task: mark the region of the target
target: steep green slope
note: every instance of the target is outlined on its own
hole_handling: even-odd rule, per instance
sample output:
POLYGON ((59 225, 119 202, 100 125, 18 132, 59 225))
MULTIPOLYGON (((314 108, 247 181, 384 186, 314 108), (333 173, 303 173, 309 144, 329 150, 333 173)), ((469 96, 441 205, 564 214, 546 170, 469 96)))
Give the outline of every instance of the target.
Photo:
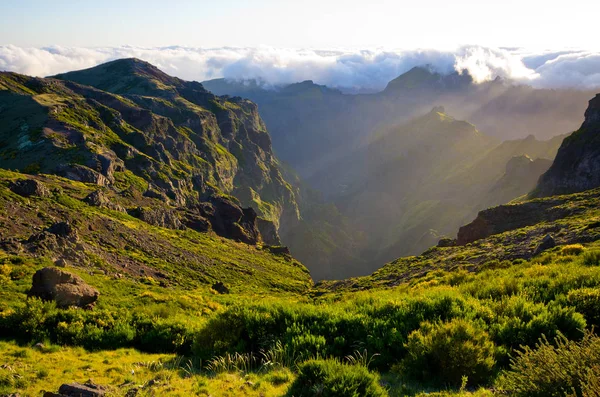
POLYGON ((101 279, 117 284, 121 280, 140 285, 147 284, 161 286, 164 293, 170 289, 205 289, 220 281, 234 292, 245 291, 250 288, 256 291, 280 291, 303 292, 310 286, 311 281, 307 269, 288 255, 283 254, 275 255, 266 247, 248 245, 220 237, 212 232, 202 233, 189 228, 174 229, 155 225, 152 218, 145 221, 129 215, 125 209, 151 208, 163 219, 185 217, 181 210, 170 207, 160 199, 133 196, 127 191, 120 193, 104 188, 49 175, 30 176, 8 171, 0 170, 0 248, 4 254, 21 256, 28 261, 36 261, 41 258, 48 263, 55 263, 98 274, 101 279), (42 183, 46 192, 43 196, 24 197, 11 191, 12 183, 20 180, 33 180, 42 183), (106 205, 89 202, 89 194, 100 191, 106 198, 106 205), (62 234, 53 232, 50 226, 67 221, 71 230, 62 234))

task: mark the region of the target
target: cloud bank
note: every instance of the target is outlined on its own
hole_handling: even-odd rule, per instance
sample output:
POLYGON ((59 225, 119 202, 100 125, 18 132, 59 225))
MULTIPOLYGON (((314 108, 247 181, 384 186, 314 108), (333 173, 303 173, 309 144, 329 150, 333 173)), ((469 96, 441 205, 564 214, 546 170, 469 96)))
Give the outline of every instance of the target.
POLYGON ((478 83, 500 77, 539 87, 554 88, 600 88, 600 53, 579 50, 535 52, 528 52, 521 49, 496 49, 477 46, 465 46, 453 51, 427 50, 336 50, 286 49, 265 47, 253 48, 236 48, 228 47, 207 49, 203 48, 177 47, 144 48, 131 46, 96 48, 62 47, 26 48, 9 45, 0 46, 0 70, 12 71, 34 76, 47 76, 68 71, 91 67, 104 62, 125 57, 136 57, 154 64, 166 72, 184 79, 201 81, 221 77, 238 80, 258 79, 268 86, 287 84, 311 79, 316 83, 352 91, 374 91, 383 89, 389 81, 416 66, 427 65, 442 73, 468 71, 478 83))

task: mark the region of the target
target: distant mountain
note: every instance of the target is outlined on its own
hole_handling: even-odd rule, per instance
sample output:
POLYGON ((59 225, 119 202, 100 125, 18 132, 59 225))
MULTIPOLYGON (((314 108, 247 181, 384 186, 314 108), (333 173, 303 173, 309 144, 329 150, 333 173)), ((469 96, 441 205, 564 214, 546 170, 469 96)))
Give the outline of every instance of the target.
MULTIPOLYGON (((356 150, 307 181, 318 190, 334 192, 330 196, 342 215, 348 218, 352 231, 361 232, 363 239, 355 240, 353 257, 361 258, 364 265, 358 266, 358 261, 350 262, 365 274, 378 268, 380 264, 400 256, 417 254, 437 243, 441 237, 454 235, 459 226, 469 221, 483 208, 508 202, 526 194, 533 189, 540 175, 549 168, 563 137, 557 137, 547 141, 539 141, 533 136, 518 140, 501 142, 480 132, 472 124, 450 116, 443 107, 435 107, 431 111, 408 122, 386 127, 374 133, 372 142, 356 150)), ((332 257, 332 268, 344 275, 347 264, 332 257)))
POLYGON ((206 87, 217 94, 247 97, 256 102, 271 134, 275 151, 280 159, 288 163, 304 178, 309 178, 327 168, 344 156, 372 140, 372 133, 386 126, 405 122, 425 113, 435 106, 443 104, 448 112, 458 119, 468 120, 488 135, 502 140, 523 138, 532 135, 540 139, 548 139, 575 129, 580 122, 580 117, 593 93, 585 91, 537 89, 499 79, 475 85, 468 73, 443 75, 425 67, 416 67, 391 81, 383 92, 372 94, 349 95, 308 81, 283 87, 270 87, 255 81, 239 81, 220 79, 203 82, 206 87))
POLYGON ((585 114, 585 119, 580 128, 564 140, 551 167, 540 179, 537 187, 533 195, 539 197, 578 192, 594 188, 600 186, 600 93, 591 100, 585 114))

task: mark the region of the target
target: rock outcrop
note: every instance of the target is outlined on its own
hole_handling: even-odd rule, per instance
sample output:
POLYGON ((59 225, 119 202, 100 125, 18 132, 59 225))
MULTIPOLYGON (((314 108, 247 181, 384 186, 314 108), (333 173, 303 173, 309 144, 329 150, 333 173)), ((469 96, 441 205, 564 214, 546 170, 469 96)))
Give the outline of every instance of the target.
POLYGON ((99 296, 99 291, 89 285, 77 275, 52 267, 46 267, 36 272, 33 277, 32 287, 28 293, 29 296, 39 297, 44 300, 51 300, 55 301, 58 307, 64 308, 73 306, 80 307, 91 307, 97 300, 99 296))
POLYGON ((64 164, 57 167, 56 172, 59 175, 72 180, 87 183, 95 184, 101 186, 107 186, 111 183, 105 176, 100 173, 85 166, 77 164, 64 164))
POLYGON ((591 189, 600 186, 600 93, 595 98, 589 101, 589 106, 585 113, 585 120, 580 129, 572 134, 564 140, 552 165, 548 171, 541 176, 536 189, 532 195, 536 197, 541 197, 578 192, 591 189))
POLYGON ((515 204, 503 205, 480 211, 475 220, 459 229, 457 239, 457 245, 464 245, 489 236, 524 227, 533 225, 545 221, 553 221, 575 213, 582 209, 572 208, 562 206, 566 200, 560 199, 541 201, 532 201, 520 204, 515 204))
POLYGON ((172 229, 180 229, 185 228, 177 215, 173 210, 161 208, 138 207, 128 212, 129 214, 151 225, 172 229))
POLYGON ((119 204, 115 203, 100 190, 98 190, 89 194, 83 201, 89 205, 97 207, 110 209, 116 211, 122 212, 126 212, 125 208, 119 204))
POLYGON ((282 244, 276 227, 273 222, 259 217, 257 220, 257 226, 261 236, 262 241, 267 245, 276 246, 281 246, 282 244))
POLYGON ((210 221, 213 231, 221 236, 249 244, 256 244, 259 240, 260 233, 257 224, 257 213, 251 208, 243 208, 231 199, 226 197, 218 196, 210 198, 208 202, 202 203, 198 208, 201 215, 210 221))
POLYGON ((44 197, 49 196, 50 192, 46 186, 41 182, 34 179, 23 179, 10 183, 9 188, 15 193, 25 197, 35 196, 44 197))

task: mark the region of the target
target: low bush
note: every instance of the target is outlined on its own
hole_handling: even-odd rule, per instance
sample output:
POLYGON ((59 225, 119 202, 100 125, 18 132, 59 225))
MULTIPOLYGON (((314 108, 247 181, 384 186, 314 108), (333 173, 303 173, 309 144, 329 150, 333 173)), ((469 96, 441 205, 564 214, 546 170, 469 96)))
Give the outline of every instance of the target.
POLYGON ((584 252, 585 249, 583 245, 579 244, 570 244, 562 247, 560 251, 562 255, 579 255, 584 252))
POLYGON ((565 396, 570 395, 580 397, 598 396, 594 391, 598 391, 598 379, 593 370, 600 367, 600 338, 589 332, 579 341, 572 341, 560 335, 551 342, 543 336, 535 348, 525 347, 517 353, 509 369, 500 380, 501 387, 510 395, 518 397, 542 397, 565 396))
POLYGON ((580 289, 573 290, 568 293, 567 298, 568 303, 584 316, 589 326, 593 326, 600 330, 600 290, 595 288, 582 288, 580 289))
POLYGON ((364 366, 343 364, 335 360, 310 360, 300 365, 298 371, 298 376, 291 386, 287 395, 296 397, 305 396, 338 397, 381 397, 389 395, 379 384, 379 376, 371 372, 364 366))
POLYGON ((46 340, 64 345, 81 346, 89 350, 110 349, 125 347, 135 347, 147 352, 157 352, 189 354, 195 328, 185 323, 153 317, 140 313, 133 315, 127 311, 119 311, 101 310, 87 311, 76 309, 60 309, 52 302, 44 302, 38 299, 28 299, 25 304, 14 309, 0 313, 0 334, 27 342, 33 342, 46 340))
POLYGON ((495 363, 495 346, 487 333, 475 324, 461 319, 456 319, 446 323, 423 324, 420 329, 410 334, 406 346, 408 353, 399 368, 402 373, 420 381, 432 382, 441 385, 460 386, 465 375, 471 383, 478 384, 486 382, 492 373, 495 363))
POLYGON ((587 266, 596 266, 600 265, 600 250, 595 250, 591 251, 586 251, 583 255, 583 264, 587 266))

